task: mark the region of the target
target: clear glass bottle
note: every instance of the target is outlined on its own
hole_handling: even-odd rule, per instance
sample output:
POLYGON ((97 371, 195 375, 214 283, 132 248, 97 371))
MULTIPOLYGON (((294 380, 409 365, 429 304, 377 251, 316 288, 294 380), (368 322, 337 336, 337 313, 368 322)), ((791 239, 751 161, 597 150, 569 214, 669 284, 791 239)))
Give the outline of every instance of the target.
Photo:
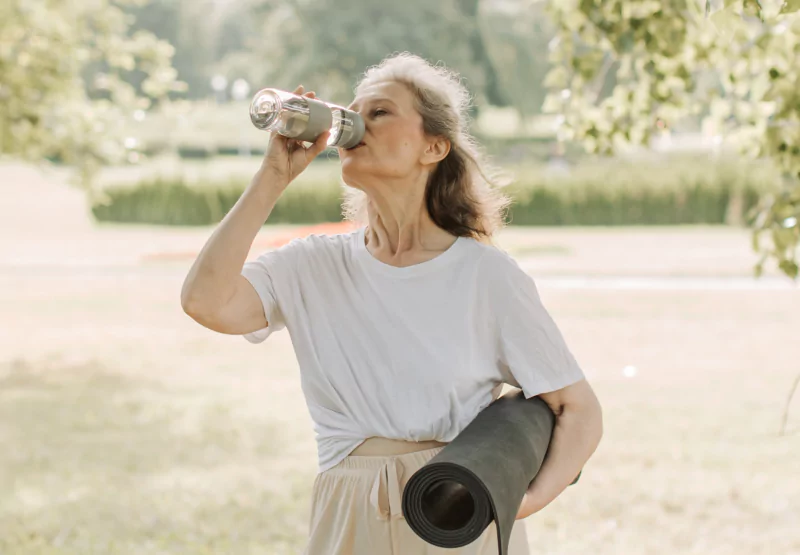
POLYGON ((251 122, 259 129, 276 132, 287 137, 308 142, 312 142, 326 130, 332 130, 327 142, 331 147, 353 148, 361 142, 364 132, 364 122, 359 114, 343 107, 281 90, 268 88, 257 92, 253 98, 250 108, 251 122))

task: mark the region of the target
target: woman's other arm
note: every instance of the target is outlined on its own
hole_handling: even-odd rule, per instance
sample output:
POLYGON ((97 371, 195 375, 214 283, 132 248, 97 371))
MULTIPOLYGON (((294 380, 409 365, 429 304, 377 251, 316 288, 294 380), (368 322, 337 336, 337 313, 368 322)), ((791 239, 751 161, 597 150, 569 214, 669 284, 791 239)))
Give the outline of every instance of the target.
POLYGON ((549 448, 540 470, 526 492, 516 518, 522 519, 542 509, 552 501, 573 482, 596 449, 603 434, 602 412, 600 404, 594 392, 586 380, 582 380, 562 389, 540 395, 556 416, 555 427, 549 448))

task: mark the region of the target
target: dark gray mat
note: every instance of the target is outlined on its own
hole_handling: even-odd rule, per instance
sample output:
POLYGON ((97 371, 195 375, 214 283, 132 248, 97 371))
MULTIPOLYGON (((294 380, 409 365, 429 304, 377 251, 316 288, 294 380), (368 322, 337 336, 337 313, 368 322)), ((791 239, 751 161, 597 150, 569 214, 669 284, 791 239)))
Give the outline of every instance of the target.
POLYGON ((409 479, 403 493, 402 510, 407 522, 417 535, 432 545, 447 548, 463 547, 478 539, 493 520, 497 524, 498 554, 506 555, 511 533, 524 493, 540 469, 550 442, 555 423, 555 416, 546 403, 537 396, 526 400, 520 391, 502 396, 489 405, 453 440, 409 479))

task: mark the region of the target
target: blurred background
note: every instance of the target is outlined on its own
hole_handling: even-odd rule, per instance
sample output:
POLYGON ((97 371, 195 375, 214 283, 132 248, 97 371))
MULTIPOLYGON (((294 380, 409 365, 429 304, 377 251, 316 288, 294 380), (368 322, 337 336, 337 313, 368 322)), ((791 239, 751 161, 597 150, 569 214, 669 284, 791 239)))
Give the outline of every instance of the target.
MULTIPOLYGON (((295 554, 304 548, 317 453, 290 339, 286 331, 258 346, 202 328, 180 309, 180 287, 196 255, 259 167, 269 136, 250 124, 247 104, 260 87, 293 89, 300 83, 326 101, 348 104, 361 73, 393 52, 410 51, 460 72, 473 97, 471 130, 495 161, 514 175, 509 225, 496 239, 529 272, 604 405, 605 437, 578 484, 527 521, 532 553, 661 554, 800 554, 800 392, 800 291, 796 288, 800 208, 800 27, 797 1, 551 2, 532 0, 414 0, 385 4, 356 0, 7 0, 0 5, 0 444, 0 554, 176 553, 295 554)), ((287 190, 252 246, 250 258, 305 234, 343 232, 338 158, 330 148, 287 190)))

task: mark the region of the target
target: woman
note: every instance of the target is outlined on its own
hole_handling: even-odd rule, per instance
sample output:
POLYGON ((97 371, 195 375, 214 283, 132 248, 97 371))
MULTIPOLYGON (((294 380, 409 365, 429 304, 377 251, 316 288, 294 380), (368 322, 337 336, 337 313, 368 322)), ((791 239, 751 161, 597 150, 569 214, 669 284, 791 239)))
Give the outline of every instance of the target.
POLYGON ((459 549, 442 549, 427 544, 410 529, 401 513, 402 490, 411 475, 433 457, 498 396, 504 382, 522 388, 526 397, 541 396, 557 415, 555 432, 544 465, 524 496, 512 534, 511 554, 528 553, 524 524, 518 521, 543 508, 571 483, 598 445, 602 430, 600 405, 542 302, 532 280, 509 255, 491 245, 509 202, 490 178, 465 125, 468 94, 455 74, 406 53, 388 58, 365 73, 350 107, 364 116, 366 131, 362 145, 340 152, 342 178, 346 185, 345 216, 363 225, 351 233, 306 236, 246 263, 251 243, 284 190, 326 146, 327 132, 310 147, 274 134, 261 167, 238 202, 213 233, 188 274, 182 292, 183 309, 200 324, 221 333, 240 334, 253 343, 263 342, 275 330, 288 328, 298 359, 304 393, 317 436, 319 470, 313 488, 307 555, 453 554, 470 555, 497 553, 496 527, 492 524, 476 542, 459 549))

